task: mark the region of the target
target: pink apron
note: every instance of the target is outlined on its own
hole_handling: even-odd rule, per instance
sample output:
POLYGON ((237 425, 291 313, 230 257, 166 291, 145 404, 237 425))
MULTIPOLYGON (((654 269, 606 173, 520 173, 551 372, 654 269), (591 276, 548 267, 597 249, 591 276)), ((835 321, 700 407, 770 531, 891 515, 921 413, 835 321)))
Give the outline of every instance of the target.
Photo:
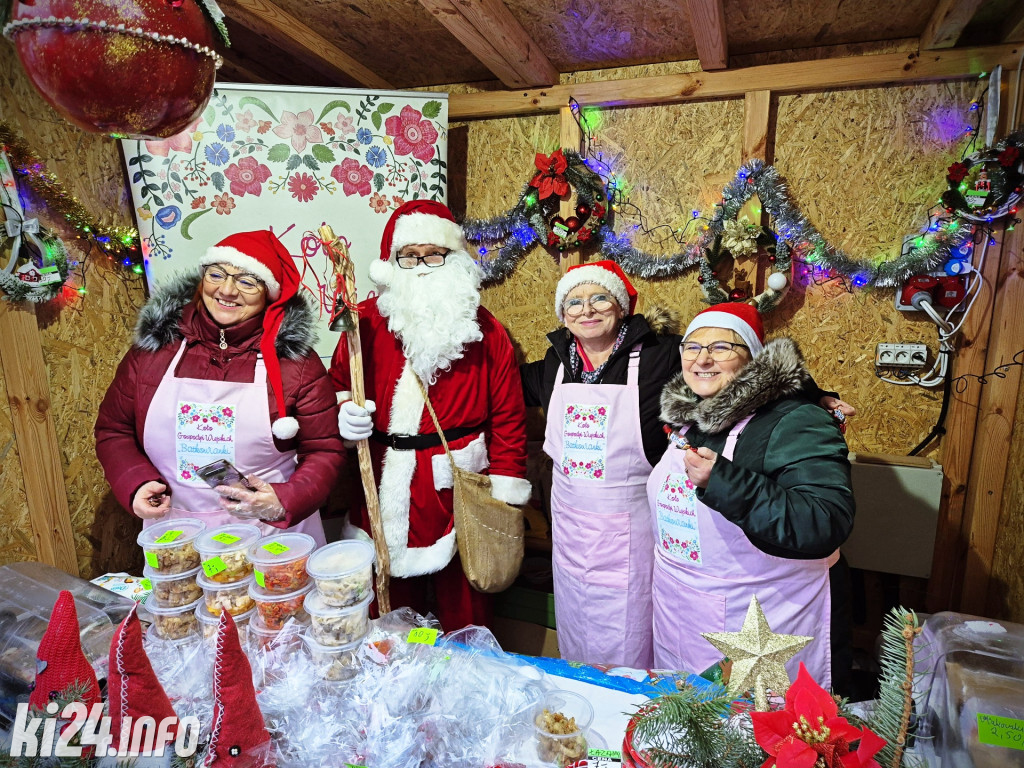
MULTIPOLYGON (((656 668, 702 672, 723 656, 700 633, 740 631, 751 598, 755 593, 773 633, 809 636, 816 638, 785 665, 792 680, 802 660, 815 680, 826 689, 831 686, 829 567, 838 556, 838 551, 829 559, 801 560, 776 557, 757 550, 738 526, 697 500, 695 488, 685 475, 684 449, 671 445, 651 474, 647 489, 655 523, 656 549, 653 582, 654 608, 654 660, 656 668)), ((722 455, 731 461, 738 437, 754 414, 737 423, 729 433, 722 455)))
MULTIPOLYGON (((267 398, 266 369, 261 355, 257 360, 253 383, 227 382, 175 377, 174 373, 186 346, 184 340, 154 394, 145 421, 144 448, 147 456, 170 486, 172 510, 160 521, 179 516, 198 517, 206 522, 208 529, 230 523, 250 523, 256 525, 267 535, 283 532, 260 521, 237 518, 219 507, 217 493, 198 477, 195 469, 219 459, 227 459, 245 474, 255 474, 268 483, 281 483, 288 480, 296 467, 296 451, 279 452, 273 442, 267 398)), ((319 547, 326 543, 320 515, 319 511, 287 530, 311 534, 319 547)), ((145 527, 159 520, 144 520, 145 527)))
POLYGON ((562 383, 563 370, 560 365, 548 409, 544 450, 554 461, 551 504, 556 625, 560 655, 566 659, 590 663, 648 669, 652 663, 651 582, 653 538, 647 509, 646 484, 651 468, 644 452, 640 426, 638 378, 640 346, 635 346, 630 354, 627 385, 562 383))

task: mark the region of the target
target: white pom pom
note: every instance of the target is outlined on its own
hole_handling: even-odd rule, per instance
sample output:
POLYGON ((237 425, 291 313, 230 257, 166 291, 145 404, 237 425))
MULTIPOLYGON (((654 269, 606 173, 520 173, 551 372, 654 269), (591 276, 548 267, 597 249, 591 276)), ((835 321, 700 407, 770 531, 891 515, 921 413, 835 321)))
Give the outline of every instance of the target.
POLYGON ((775 291, 780 292, 785 289, 788 283, 788 280, 785 274, 781 272, 774 272, 768 276, 766 283, 768 287, 775 291))
POLYGON ((292 417, 284 417, 276 420, 272 426, 272 431, 275 437, 281 440, 287 440, 296 436, 299 430, 299 425, 296 419, 292 417))
POLYGON ((370 279, 379 286, 386 287, 390 285, 394 268, 392 263, 376 259, 370 264, 368 272, 370 279))

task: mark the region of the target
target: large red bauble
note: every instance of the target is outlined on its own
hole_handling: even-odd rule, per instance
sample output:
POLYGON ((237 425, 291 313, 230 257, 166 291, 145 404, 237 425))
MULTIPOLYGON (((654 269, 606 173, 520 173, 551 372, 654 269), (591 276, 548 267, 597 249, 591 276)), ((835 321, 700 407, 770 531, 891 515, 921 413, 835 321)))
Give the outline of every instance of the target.
POLYGON ((66 119, 86 131, 135 138, 165 138, 178 134, 200 115, 211 95, 219 58, 214 50, 214 29, 195 0, 32 0, 31 4, 15 0, 11 23, 4 30, 13 41, 24 70, 45 100, 66 119))

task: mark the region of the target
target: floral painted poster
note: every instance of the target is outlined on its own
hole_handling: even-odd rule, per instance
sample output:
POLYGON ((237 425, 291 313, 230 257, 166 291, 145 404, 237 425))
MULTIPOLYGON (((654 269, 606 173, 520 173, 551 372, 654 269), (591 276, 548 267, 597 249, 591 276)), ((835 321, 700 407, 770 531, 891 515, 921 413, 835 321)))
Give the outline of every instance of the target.
POLYGON ((348 241, 356 269, 356 283, 360 300, 373 288, 367 276, 368 265, 379 256, 380 238, 389 215, 408 199, 447 200, 447 94, 218 84, 203 116, 178 135, 162 141, 123 140, 122 144, 148 282, 152 287, 170 275, 192 267, 207 248, 232 233, 271 227, 295 258, 306 291, 321 315, 319 355, 330 357, 339 334, 328 330, 334 287, 330 263, 320 249, 315 233, 324 222, 348 241))

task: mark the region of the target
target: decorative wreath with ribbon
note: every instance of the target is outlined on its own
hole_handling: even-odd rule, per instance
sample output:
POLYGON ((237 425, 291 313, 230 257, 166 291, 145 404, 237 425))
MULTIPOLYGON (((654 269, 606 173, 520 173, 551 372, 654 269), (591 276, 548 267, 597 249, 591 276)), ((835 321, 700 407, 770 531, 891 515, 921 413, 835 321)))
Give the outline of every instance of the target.
POLYGON ((948 189, 942 194, 942 202, 948 212, 975 223, 988 223, 1016 213, 1024 187, 1024 132, 1018 131, 993 145, 949 166, 947 174, 948 189))
POLYGON ((595 233, 605 225, 605 189, 600 177, 588 169, 579 156, 567 158, 561 148, 548 155, 537 153, 535 157, 535 165, 538 171, 529 184, 537 193, 528 192, 522 200, 526 205, 526 211, 532 224, 544 233, 547 245, 557 247, 559 251, 581 246, 591 241, 595 233), (569 194, 574 188, 577 194, 575 214, 564 219, 555 213, 559 199, 569 194))

